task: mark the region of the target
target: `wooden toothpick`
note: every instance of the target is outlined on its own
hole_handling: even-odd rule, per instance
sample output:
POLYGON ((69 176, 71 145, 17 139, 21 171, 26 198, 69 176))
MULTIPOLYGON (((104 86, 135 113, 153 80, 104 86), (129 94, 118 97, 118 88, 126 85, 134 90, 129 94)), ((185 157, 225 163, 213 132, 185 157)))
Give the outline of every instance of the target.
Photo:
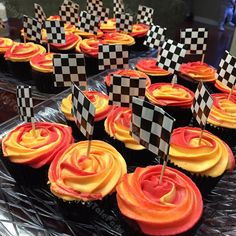
POLYGON ((203 54, 201 59, 201 63, 204 63, 205 58, 205 54, 203 54))
POLYGON ((203 136, 204 129, 202 129, 200 135, 199 141, 199 145, 201 145, 202 136, 203 136))
POLYGON ((231 97, 233 93, 235 87, 234 85, 230 91, 229 95, 227 99, 230 100, 231 97))
POLYGON ((47 45, 48 53, 50 53, 50 44, 48 42, 47 45))
POLYGON ((91 149, 92 139, 90 139, 88 143, 87 156, 88 157, 89 157, 91 149))
POLYGON ((159 184, 162 185, 163 178, 165 170, 167 165, 167 161, 164 161, 161 172, 160 181, 159 179, 159 184))

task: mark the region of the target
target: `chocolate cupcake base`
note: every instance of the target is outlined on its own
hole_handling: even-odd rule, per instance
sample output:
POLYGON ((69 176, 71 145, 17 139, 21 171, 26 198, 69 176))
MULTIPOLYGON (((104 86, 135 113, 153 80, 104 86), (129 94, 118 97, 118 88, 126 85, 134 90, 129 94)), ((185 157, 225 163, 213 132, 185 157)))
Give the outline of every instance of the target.
POLYGON ((170 75, 156 76, 152 75, 148 75, 151 80, 152 85, 154 83, 170 83, 172 82, 173 74, 168 74, 170 75))
POLYGON ((98 58, 90 57, 86 55, 85 56, 85 62, 86 72, 87 76, 91 76, 99 73, 98 64, 98 58))
POLYGON ((146 36, 144 37, 134 37, 135 41, 135 44, 131 46, 131 50, 134 51, 146 51, 150 48, 149 47, 143 44, 146 37, 146 36))
POLYGON ((7 63, 4 57, 4 54, 0 54, 0 71, 4 73, 10 72, 8 70, 8 68, 7 63))

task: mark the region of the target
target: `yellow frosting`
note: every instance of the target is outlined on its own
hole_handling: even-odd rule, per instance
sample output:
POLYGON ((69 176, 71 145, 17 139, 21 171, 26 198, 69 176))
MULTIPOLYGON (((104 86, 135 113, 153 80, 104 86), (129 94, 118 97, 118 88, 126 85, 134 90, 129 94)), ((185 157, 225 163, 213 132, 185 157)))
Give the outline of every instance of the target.
POLYGON ((115 32, 113 33, 108 33, 104 34, 104 37, 103 38, 106 43, 111 44, 118 44, 130 46, 136 43, 135 42, 135 41, 133 37, 129 35, 121 33, 115 32))
POLYGON ((52 73, 53 71, 53 63, 52 61, 53 57, 53 53, 44 53, 46 54, 41 54, 37 55, 30 60, 30 62, 32 69, 33 69, 40 72, 47 73, 52 73))
POLYGON ((6 53, 5 52, 8 48, 12 46, 13 42, 11 39, 7 38, 0 37, 0 54, 6 53))

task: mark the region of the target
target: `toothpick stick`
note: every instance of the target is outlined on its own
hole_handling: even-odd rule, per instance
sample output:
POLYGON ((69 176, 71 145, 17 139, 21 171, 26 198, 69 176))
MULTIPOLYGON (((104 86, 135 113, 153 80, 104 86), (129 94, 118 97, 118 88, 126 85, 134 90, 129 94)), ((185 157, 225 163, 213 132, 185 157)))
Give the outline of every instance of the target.
POLYGON ((26 36, 25 32, 23 36, 24 44, 26 44, 26 36))
POLYGON ((92 140, 89 140, 88 145, 87 153, 87 157, 89 157, 91 148, 91 144, 92 140))
POLYGON ((202 138, 203 135, 204 129, 202 129, 200 134, 199 143, 200 146, 202 138))
POLYGON ((48 42, 47 45, 48 53, 50 53, 50 44, 48 42))
POLYGON ((32 123, 31 121, 32 126, 33 134, 35 138, 37 137, 36 128, 34 117, 32 123))
POLYGON ((167 165, 167 161, 164 161, 161 172, 161 174, 159 182, 160 186, 162 184, 164 173, 167 165))
POLYGON ((172 88, 173 88, 177 80, 177 75, 174 74, 171 82, 172 86, 172 88))
POLYGON ((203 54, 201 59, 201 63, 204 63, 205 58, 205 54, 203 54))
POLYGON ((230 91, 229 95, 227 99, 230 100, 231 97, 233 93, 235 87, 234 85, 230 91))

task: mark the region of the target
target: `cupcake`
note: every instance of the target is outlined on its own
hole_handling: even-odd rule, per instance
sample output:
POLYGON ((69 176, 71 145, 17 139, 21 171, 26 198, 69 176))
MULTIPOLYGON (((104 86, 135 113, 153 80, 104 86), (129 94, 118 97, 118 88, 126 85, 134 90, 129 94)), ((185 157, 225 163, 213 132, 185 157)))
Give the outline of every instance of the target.
POLYGON ((213 87, 216 79, 215 73, 216 75, 216 70, 212 67, 204 63, 197 61, 199 62, 191 62, 184 64, 183 63, 180 67, 179 80, 178 82, 188 88, 195 92, 200 81, 205 82, 208 86, 213 87))
POLYGON ((112 33, 105 33, 103 36, 103 41, 104 39, 105 43, 110 44, 118 44, 122 45, 131 46, 135 44, 135 41, 133 37, 129 35, 122 33, 114 32, 112 33))
MULTIPOLYGON (((216 89, 221 92, 229 94, 231 91, 231 89, 223 83, 221 81, 217 80, 216 79, 215 85, 216 89)), ((233 90, 233 95, 236 95, 236 85, 233 90)))
POLYGON ((22 80, 28 80, 32 79, 31 72, 30 59, 34 57, 35 55, 42 54, 46 52, 46 49, 40 45, 32 43, 25 43, 27 44, 21 43, 17 43, 15 42, 12 46, 12 47, 7 50, 5 54, 5 58, 8 64, 10 71, 18 78, 22 80))
POLYGON ((99 73, 98 66, 98 56, 99 44, 104 44, 104 41, 100 39, 92 38, 88 38, 90 39, 85 39, 79 42, 76 46, 76 52, 79 53, 84 53, 85 57, 85 61, 86 71, 87 75, 94 75, 98 73, 99 73))
POLYGON ((169 165, 174 167, 178 169, 188 175, 196 184, 199 188, 203 195, 207 195, 215 186, 222 176, 227 170, 233 170, 235 165, 235 160, 232 151, 226 143, 216 136, 205 130, 202 135, 201 142, 199 142, 201 130, 200 128, 190 127, 181 127, 174 130, 172 134, 169 155, 169 165))
MULTIPOLYGON (((83 91, 83 92, 90 101, 94 104, 96 109, 95 120, 94 132, 93 139, 104 139, 106 134, 104 130, 104 121, 111 109, 111 106, 108 105, 109 97, 106 95, 100 92, 94 91, 83 91)), ((70 94, 70 95, 63 99, 61 105, 61 110, 65 116, 67 121, 67 124, 72 127, 74 137, 79 140, 81 140, 85 139, 78 129, 74 119, 74 117, 72 113, 72 94, 70 94)))
POLYGON ((75 52, 75 48, 78 42, 82 40, 81 37, 73 33, 69 32, 67 32, 65 37, 66 41, 66 43, 64 44, 52 44, 51 42, 50 47, 51 51, 57 53, 73 53, 75 52))
POLYGON ((104 123, 106 133, 108 134, 110 138, 108 140, 114 147, 120 151, 122 155, 125 159, 128 165, 135 166, 145 166, 149 164, 155 163, 155 156, 141 145, 131 136, 130 131, 131 120, 132 112, 131 108, 123 107, 113 106, 113 108, 108 115, 104 123))
POLYGON ((152 83, 164 82, 168 83, 169 81, 169 84, 172 80, 173 75, 168 71, 167 71, 156 65, 157 62, 155 58, 144 58, 138 60, 135 66, 138 70, 147 74, 150 78, 152 83))
POLYGON ((73 141, 72 133, 70 127, 61 124, 42 122, 36 122, 35 124, 36 128, 35 133, 32 129, 32 123, 26 123, 18 126, 11 131, 3 138, 2 142, 3 160, 11 174, 19 182, 25 184, 33 184, 42 183, 46 184, 47 182, 45 175, 47 172, 47 167, 55 157, 57 153, 62 151, 68 147, 73 141))
POLYGON ((126 222, 130 221, 136 223, 139 227, 132 227, 132 235, 140 235, 140 231, 146 235, 194 235, 194 231, 196 231, 203 212, 203 202, 201 194, 195 184, 184 174, 174 169, 167 167, 164 174, 162 184, 159 183, 162 167, 161 165, 157 165, 144 168, 137 167, 134 173, 127 174, 123 177, 122 181, 117 187, 117 198, 118 206, 122 214, 127 218, 126 222))
POLYGON ((117 32, 116 31, 116 19, 114 18, 110 19, 107 20, 107 21, 100 24, 100 30, 105 33, 117 32))
POLYGON ((13 45, 13 41, 11 39, 7 38, 0 37, 0 71, 2 72, 6 72, 8 71, 7 66, 7 64, 4 57, 5 52, 13 45))
POLYGON ((133 24, 132 31, 132 32, 128 34, 133 37, 135 39, 135 43, 132 48, 134 50, 141 51, 148 50, 148 47, 143 44, 150 27, 148 25, 144 24, 133 24))
POLYGON ((213 99, 213 105, 210 112, 207 122, 207 124, 206 129, 213 133, 222 139, 230 145, 235 145, 236 143, 236 97, 235 95, 231 95, 230 99, 228 94, 220 93, 216 93, 218 94, 213 94, 211 95, 213 99))
POLYGON ((158 106, 162 108, 173 117, 177 120, 174 124, 176 128, 177 127, 189 125, 190 121, 192 117, 191 106, 193 101, 194 95, 194 93, 190 90, 181 85, 177 84, 163 83, 154 83, 156 84, 151 84, 146 90, 146 98, 153 104, 158 106))
POLYGON ((78 35, 83 39, 92 38, 96 38, 94 39, 99 38, 101 38, 103 36, 103 32, 100 30, 98 30, 96 36, 95 34, 83 31, 82 31, 77 28, 74 33, 74 34, 78 35))

